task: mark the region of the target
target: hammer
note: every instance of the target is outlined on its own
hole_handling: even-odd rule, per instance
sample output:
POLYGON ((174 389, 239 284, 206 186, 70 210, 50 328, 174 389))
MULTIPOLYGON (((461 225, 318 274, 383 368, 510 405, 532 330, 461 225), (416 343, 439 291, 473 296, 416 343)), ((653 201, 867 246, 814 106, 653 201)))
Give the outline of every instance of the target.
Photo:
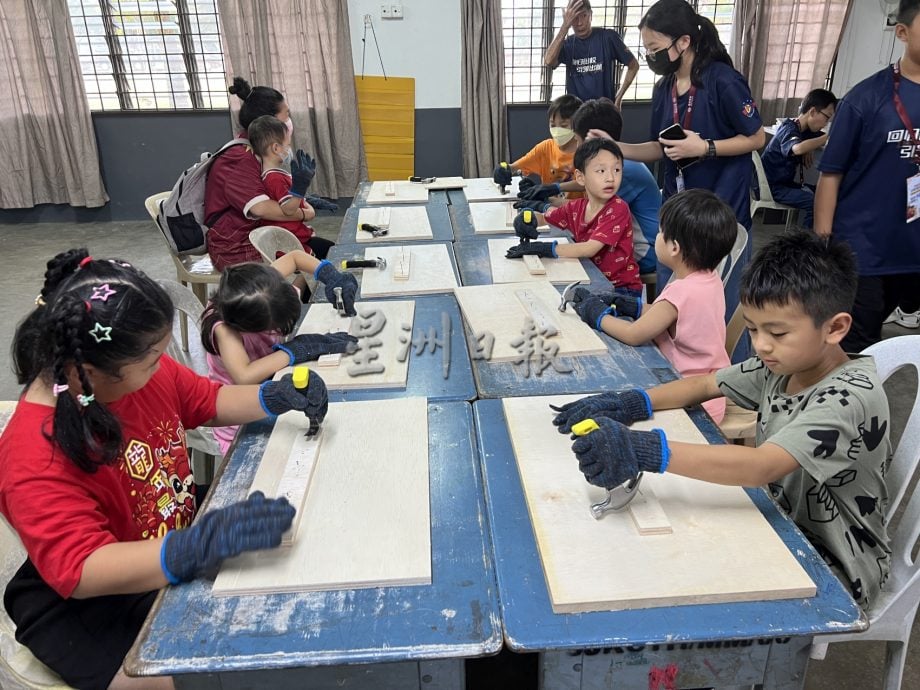
POLYGON ((558 308, 560 312, 565 312, 567 308, 567 304, 573 300, 574 296, 574 290, 581 283, 580 279, 566 286, 562 294, 560 303, 558 308))
POLYGON ((348 269, 367 268, 377 268, 381 270, 385 269, 387 265, 386 258, 378 257, 375 259, 359 259, 343 260, 340 267, 344 270, 348 269))
MULTIPOLYGON (((606 512, 622 510, 634 499, 644 474, 640 472, 636 477, 620 485, 607 490, 606 500, 590 505, 592 514, 595 519, 601 519, 606 512)), ((572 426, 572 433, 577 436, 584 436, 599 428, 594 419, 587 419, 572 426)))

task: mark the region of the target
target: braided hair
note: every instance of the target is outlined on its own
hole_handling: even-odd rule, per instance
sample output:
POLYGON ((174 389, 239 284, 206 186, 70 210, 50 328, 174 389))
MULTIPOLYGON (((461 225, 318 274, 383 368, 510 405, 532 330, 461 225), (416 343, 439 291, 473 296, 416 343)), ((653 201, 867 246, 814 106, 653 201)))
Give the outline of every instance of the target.
POLYGON ((19 383, 27 386, 40 378, 50 385, 66 387, 71 367, 79 379, 81 391, 79 401, 66 392, 57 395, 51 433, 46 435, 83 471, 92 473, 101 465, 112 464, 123 448, 120 422, 104 405, 94 401, 92 384, 85 368, 87 363, 102 373, 118 378, 123 366, 141 360, 172 328, 173 306, 169 297, 157 283, 127 263, 107 260, 91 260, 86 249, 74 249, 59 254, 48 262, 44 284, 36 302, 38 306, 17 328, 12 347, 14 369, 19 383))

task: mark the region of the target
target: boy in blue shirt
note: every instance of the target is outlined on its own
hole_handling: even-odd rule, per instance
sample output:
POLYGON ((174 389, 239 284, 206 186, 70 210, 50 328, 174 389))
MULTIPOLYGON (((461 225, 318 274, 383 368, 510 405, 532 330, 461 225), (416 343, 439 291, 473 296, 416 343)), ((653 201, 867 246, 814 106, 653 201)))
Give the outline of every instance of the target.
POLYGON ((638 73, 639 64, 615 30, 591 27, 592 11, 589 0, 571 0, 564 11, 562 25, 545 53, 544 64, 552 70, 562 63, 566 64, 566 93, 584 100, 605 97, 612 99, 619 110, 624 95, 638 73), (626 76, 614 96, 613 89, 615 72, 614 63, 620 63, 627 66, 626 76), (567 36, 569 28, 573 29, 573 36, 567 36))
POLYGON ((819 236, 849 243, 855 253, 858 265, 859 283, 853 310, 853 325, 842 345, 849 352, 857 352, 880 340, 883 320, 899 305, 904 312, 915 312, 920 306, 920 224, 912 224, 920 215, 920 176, 920 145, 916 133, 920 121, 920 0, 900 0, 894 35, 907 46, 900 60, 856 85, 839 103, 832 132, 818 168, 821 172, 815 199, 815 231, 819 236))
POLYGON ((761 156, 766 178, 775 201, 804 211, 802 227, 811 228, 813 224, 814 192, 812 188, 803 184, 805 170, 811 167, 815 151, 826 144, 828 135, 822 131, 834 116, 837 100, 833 93, 824 89, 815 89, 808 93, 802 103, 798 117, 786 119, 778 128, 761 156))

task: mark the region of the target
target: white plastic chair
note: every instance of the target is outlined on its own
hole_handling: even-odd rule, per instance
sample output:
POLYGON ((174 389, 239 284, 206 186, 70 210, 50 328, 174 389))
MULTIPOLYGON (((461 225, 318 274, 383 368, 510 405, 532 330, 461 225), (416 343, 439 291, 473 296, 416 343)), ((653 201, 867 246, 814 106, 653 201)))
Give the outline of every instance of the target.
POLYGON ((786 231, 792 230, 800 209, 775 201, 767 181, 761 158, 757 151, 753 151, 752 156, 760 198, 756 199, 752 189, 751 193, 750 214, 752 219, 758 211, 764 209, 774 209, 786 212, 786 231))
MULTIPOLYGON (((920 600, 920 562, 912 553, 920 534, 920 491, 915 490, 910 497, 896 529, 890 533, 892 555, 889 579, 867 613, 870 625, 868 630, 860 633, 815 636, 810 655, 812 659, 823 659, 829 643, 860 640, 881 640, 887 642, 884 690, 898 690, 901 686, 911 630, 920 600)), ((886 519, 889 525, 907 491, 920 460, 920 393, 918 393, 886 477, 890 498, 886 519)), ((902 368, 912 365, 920 378, 920 335, 890 338, 871 346, 863 352, 874 357, 880 378, 884 380, 902 368)))
POLYGON ((737 226, 737 233, 735 242, 730 251, 720 262, 715 269, 716 273, 721 276, 723 286, 727 286, 735 271, 738 265, 738 260, 746 247, 748 240, 748 234, 746 229, 739 223, 737 226))
POLYGON ((295 235, 286 229, 276 226, 264 226, 253 229, 249 234, 249 242, 259 251, 265 263, 272 264, 280 253, 285 254, 290 252, 304 249, 303 245, 295 235))
MULTIPOLYGON (((186 443, 192 454, 192 468, 197 483, 208 484, 213 479, 215 458, 221 458, 223 455, 210 427, 200 427, 186 430, 186 443), (194 450, 205 456, 201 467, 196 467, 197 463, 194 450)), ((157 280, 170 297, 175 308, 194 324, 199 324, 204 309, 196 297, 188 288, 170 280, 157 280)), ((167 349, 168 355, 178 362, 202 375, 207 375, 207 371, 197 370, 189 352, 178 348, 173 338, 167 349)))

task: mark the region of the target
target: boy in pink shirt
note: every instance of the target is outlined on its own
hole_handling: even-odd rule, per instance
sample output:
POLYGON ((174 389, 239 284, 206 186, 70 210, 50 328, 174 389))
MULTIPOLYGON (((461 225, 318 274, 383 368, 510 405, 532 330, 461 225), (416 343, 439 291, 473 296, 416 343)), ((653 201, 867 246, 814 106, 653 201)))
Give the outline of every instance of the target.
MULTIPOLYGON (((711 373, 731 365, 724 345, 726 336, 724 288, 720 276, 713 271, 731 249, 737 236, 737 224, 733 211, 709 190, 693 189, 672 196, 661 208, 660 227, 655 248, 659 261, 673 271, 674 277, 651 305, 643 305, 640 297, 614 293, 591 293, 582 287, 575 292, 574 307, 584 322, 629 345, 638 345, 653 340, 682 377, 711 373), (630 317, 632 322, 615 317, 630 317)), ((725 415, 725 398, 715 398, 702 405, 718 424, 725 415)))

